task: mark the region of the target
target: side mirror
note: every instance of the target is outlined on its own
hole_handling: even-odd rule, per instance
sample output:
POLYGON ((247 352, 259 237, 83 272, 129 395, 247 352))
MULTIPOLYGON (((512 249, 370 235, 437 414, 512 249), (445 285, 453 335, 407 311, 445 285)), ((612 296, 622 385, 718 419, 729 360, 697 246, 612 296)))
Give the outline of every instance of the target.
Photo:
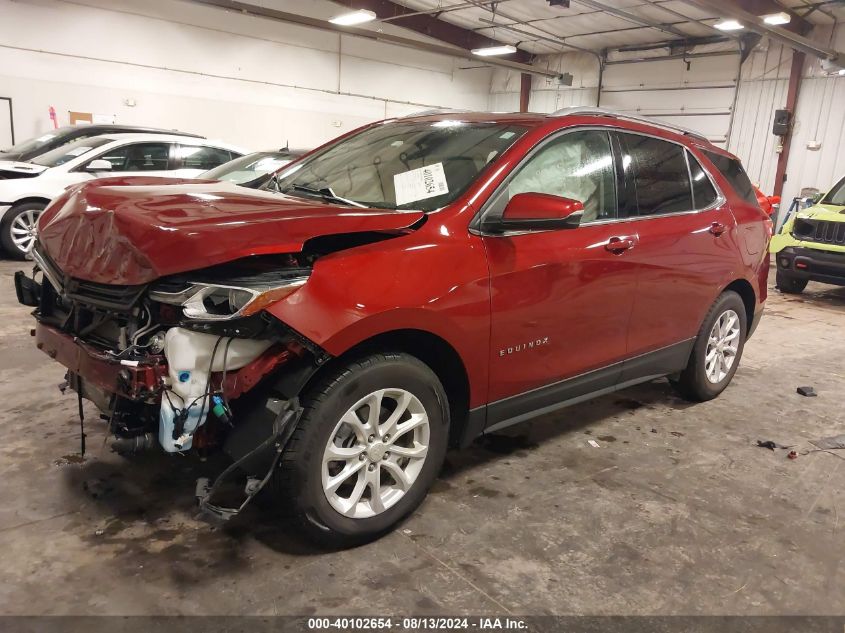
POLYGON ((500 219, 491 220, 487 229, 494 231, 517 230, 550 230, 577 227, 580 222, 582 212, 584 208, 582 202, 569 198, 547 194, 531 192, 515 194, 508 203, 500 219))
POLYGON ((112 163, 107 160, 103 159, 94 159, 85 167, 85 171, 92 172, 111 171, 113 167, 112 163))
POLYGON ((817 192, 812 198, 813 204, 816 204, 820 202, 824 196, 824 192, 817 192))

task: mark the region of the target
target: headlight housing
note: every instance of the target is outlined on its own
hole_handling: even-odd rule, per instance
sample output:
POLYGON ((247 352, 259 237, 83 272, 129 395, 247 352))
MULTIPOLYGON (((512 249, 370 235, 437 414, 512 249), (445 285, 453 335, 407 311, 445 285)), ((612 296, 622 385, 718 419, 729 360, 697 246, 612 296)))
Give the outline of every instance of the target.
POLYGON ((150 299, 158 302, 182 307, 184 316, 189 319, 208 321, 222 321, 251 316, 293 293, 307 281, 308 276, 298 276, 270 284, 265 280, 253 283, 243 279, 239 280, 237 285, 229 285, 221 283, 192 282, 183 290, 171 292, 162 289, 150 291, 150 299))

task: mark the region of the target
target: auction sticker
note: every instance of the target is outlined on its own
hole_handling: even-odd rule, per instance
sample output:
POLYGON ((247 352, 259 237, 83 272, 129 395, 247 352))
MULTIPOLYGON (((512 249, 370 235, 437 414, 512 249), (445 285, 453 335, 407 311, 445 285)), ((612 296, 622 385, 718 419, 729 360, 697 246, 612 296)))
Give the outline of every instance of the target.
POLYGON ((393 175, 397 206, 437 196, 448 193, 448 187, 442 163, 438 162, 434 164, 393 175))

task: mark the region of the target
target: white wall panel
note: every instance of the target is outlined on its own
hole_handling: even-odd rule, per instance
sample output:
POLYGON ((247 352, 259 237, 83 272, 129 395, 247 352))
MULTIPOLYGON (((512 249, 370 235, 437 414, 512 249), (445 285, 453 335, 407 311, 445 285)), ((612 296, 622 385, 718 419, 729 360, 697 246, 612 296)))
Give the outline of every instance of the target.
MULTIPOLYGON (((793 136, 783 193, 784 200, 789 201, 806 186, 826 190, 845 173, 845 77, 824 75, 817 59, 808 57, 805 63, 793 125, 793 136), (808 150, 807 144, 812 141, 821 142, 819 151, 808 150)), ((775 110, 784 108, 786 104, 788 80, 792 59, 792 50, 765 40, 750 56, 744 65, 736 112, 736 121, 728 148, 742 159, 752 180, 758 183, 766 193, 774 190, 779 138, 771 133, 775 110)), ((828 27, 817 27, 811 37, 827 46, 841 49, 845 44, 845 32, 841 27, 834 32, 828 27)))
MULTIPOLYGON (((0 96, 13 98, 17 138, 24 139, 52 127, 46 112, 53 105, 62 124, 66 124, 68 110, 115 115, 115 121, 194 131, 256 149, 274 148, 289 140, 292 146, 311 147, 367 122, 432 107, 483 109, 488 106, 491 72, 489 68, 462 70, 453 58, 335 34, 175 0, 81 0, 75 3, 58 0, 0 1, 0 96), (124 101, 133 100, 137 105, 129 108, 124 101)), ((336 15, 339 6, 325 0, 273 0, 272 8, 312 15, 336 15)), ((409 34, 386 24, 384 30, 409 34)))

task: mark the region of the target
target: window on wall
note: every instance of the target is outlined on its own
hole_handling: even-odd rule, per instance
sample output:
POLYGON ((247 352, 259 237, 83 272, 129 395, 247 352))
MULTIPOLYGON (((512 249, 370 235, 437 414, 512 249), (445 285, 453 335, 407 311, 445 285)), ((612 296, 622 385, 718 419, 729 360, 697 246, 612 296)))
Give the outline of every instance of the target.
POLYGON ((584 206, 582 223, 617 217, 615 178, 612 152, 608 133, 596 129, 563 134, 545 145, 521 166, 509 184, 502 208, 511 197, 519 193, 534 192, 566 197, 582 202, 584 206))
POLYGON ((693 204, 695 209, 704 209, 712 205, 718 199, 718 194, 706 173, 697 159, 689 152, 687 152, 693 193, 693 204))
POLYGON ((164 143, 137 143, 113 148, 97 158, 111 162, 113 172, 130 171, 164 171, 168 169, 170 144, 164 143))
POLYGON ((181 145, 178 151, 178 155, 181 160, 181 166, 185 169, 196 169, 209 170, 231 160, 231 154, 229 151, 217 148, 204 146, 193 146, 181 145))
POLYGON ((694 210, 689 173, 685 156, 685 148, 677 144, 650 137, 635 134, 619 133, 626 194, 621 212, 624 216, 639 216, 658 215, 694 210))

